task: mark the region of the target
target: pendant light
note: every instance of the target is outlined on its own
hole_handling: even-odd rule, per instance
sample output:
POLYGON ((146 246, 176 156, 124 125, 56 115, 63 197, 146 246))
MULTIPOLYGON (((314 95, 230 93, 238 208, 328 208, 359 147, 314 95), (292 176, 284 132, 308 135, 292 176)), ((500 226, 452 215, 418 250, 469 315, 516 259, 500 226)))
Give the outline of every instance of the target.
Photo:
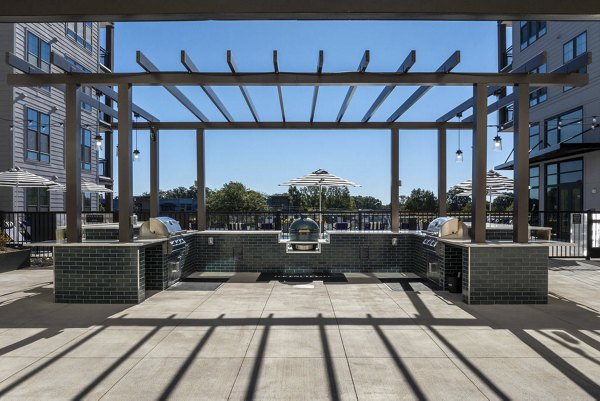
POLYGON ((493 139, 493 148, 495 152, 499 152, 502 151, 502 139, 499 134, 500 132, 499 127, 497 127, 498 130, 496 135, 493 139))
POLYGON ((139 115, 137 114, 134 115, 136 121, 135 138, 136 139, 135 144, 135 150, 133 151, 134 161, 139 159, 139 157, 141 153, 138 148, 138 131, 137 124, 139 115))
POLYGON ((460 112, 456 114, 459 120, 458 135, 458 148, 456 152, 455 153, 455 162, 460 163, 464 162, 463 161, 463 152, 462 152, 460 143, 461 137, 461 123, 462 113, 460 112))

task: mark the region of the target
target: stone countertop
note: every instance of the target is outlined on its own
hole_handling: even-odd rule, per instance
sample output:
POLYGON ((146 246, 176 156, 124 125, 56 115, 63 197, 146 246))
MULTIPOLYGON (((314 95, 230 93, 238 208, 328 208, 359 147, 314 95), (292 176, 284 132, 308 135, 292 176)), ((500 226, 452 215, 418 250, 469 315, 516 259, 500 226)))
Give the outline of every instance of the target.
POLYGON ((155 239, 147 239, 141 240, 137 239, 132 242, 123 243, 116 240, 108 240, 86 241, 79 243, 72 243, 60 241, 47 241, 24 244, 24 246, 33 247, 105 247, 141 247, 148 246, 164 242, 168 239, 165 238, 159 238, 155 239))
MULTIPOLYGON (((220 230, 190 231, 189 229, 188 233, 195 233, 204 235, 235 234, 253 235, 270 234, 281 234, 283 231, 275 230, 257 230, 253 231, 249 230, 242 230, 238 231, 234 230, 220 230)), ((421 235, 420 231, 415 231, 403 230, 397 233, 394 233, 390 231, 363 231, 341 230, 335 230, 331 231, 326 231, 326 234, 331 235, 358 235, 396 235, 417 234, 421 235)))
POLYGON ((257 230, 253 231, 249 230, 206 230, 204 231, 191 231, 194 233, 205 235, 219 235, 223 234, 228 235, 236 235, 240 234, 245 235, 262 235, 267 234, 274 235, 278 235, 283 231, 277 230, 257 230))
POLYGON ((363 231, 341 230, 334 230, 325 232, 329 235, 416 235, 424 235, 420 231, 410 230, 402 230, 396 233, 389 230, 371 230, 363 231))
MULTIPOLYGON (((108 230, 109 229, 117 229, 119 228, 119 224, 118 222, 116 223, 101 223, 83 224, 82 227, 83 230, 90 229, 108 230)), ((142 225, 142 222, 138 222, 137 224, 133 225, 133 228, 139 229, 142 225)), ((66 226, 62 225, 64 226, 57 226, 57 228, 62 229, 66 229, 66 226)))
MULTIPOLYGON (((486 224, 486 230, 495 231, 493 230, 504 231, 508 231, 513 230, 513 226, 514 225, 510 224, 487 223, 486 224)), ((537 226, 528 226, 529 231, 530 230, 539 231, 547 231, 553 229, 549 227, 537 226)), ((472 223, 468 222, 463 223, 469 228, 471 228, 471 224, 472 223)))
POLYGON ((488 240, 484 243, 472 243, 470 239, 449 239, 441 238, 439 241, 446 244, 451 245, 468 248, 485 247, 516 247, 514 248, 523 247, 548 247, 556 245, 567 246, 576 246, 574 244, 556 241, 549 241, 543 240, 535 241, 531 241, 527 243, 515 243, 511 241, 495 240, 488 240))

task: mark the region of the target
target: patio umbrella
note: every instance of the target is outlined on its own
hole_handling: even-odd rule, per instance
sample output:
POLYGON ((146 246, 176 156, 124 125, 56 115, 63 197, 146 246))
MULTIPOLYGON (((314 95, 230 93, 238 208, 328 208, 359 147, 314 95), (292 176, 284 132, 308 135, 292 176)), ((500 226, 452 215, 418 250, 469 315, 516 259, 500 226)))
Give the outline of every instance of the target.
POLYGON ((334 175, 322 169, 317 170, 304 176, 296 178, 280 184, 282 186, 303 186, 308 187, 313 186, 319 188, 319 214, 320 220, 322 223, 322 187, 334 186, 343 187, 353 186, 354 187, 359 187, 360 185, 346 179, 334 175))
MULTIPOLYGON (((500 174, 493 170, 489 170, 486 175, 486 195, 489 196, 490 202, 490 207, 491 209, 492 196, 505 196, 514 189, 513 180, 500 174)), ((472 196, 473 185, 472 184, 472 180, 467 180, 462 183, 453 186, 452 189, 457 189, 461 191, 457 196, 472 196)))
MULTIPOLYGON (((104 193, 112 193, 112 190, 102 185, 97 184, 91 181, 82 178, 81 183, 81 192, 104 193)), ((52 190, 66 192, 66 186, 62 184, 55 182, 56 186, 50 189, 52 190)))
POLYGON ((54 181, 21 169, 20 167, 14 167, 11 169, 0 173, 0 187, 28 188, 54 188, 61 185, 54 181))

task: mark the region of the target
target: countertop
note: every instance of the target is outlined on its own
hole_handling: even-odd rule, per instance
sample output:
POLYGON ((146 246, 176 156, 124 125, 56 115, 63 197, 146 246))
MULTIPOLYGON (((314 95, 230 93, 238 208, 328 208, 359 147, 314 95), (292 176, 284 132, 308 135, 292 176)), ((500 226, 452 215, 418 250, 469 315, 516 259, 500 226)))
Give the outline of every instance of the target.
MULTIPOLYGON (((486 224, 486 230, 494 231, 495 230, 500 230, 504 231, 504 230, 508 231, 513 230, 513 226, 514 225, 510 224, 487 223, 486 224)), ((529 231, 530 230, 542 231, 548 231, 552 229, 553 228, 548 227, 538 226, 528 226, 529 231)), ((468 227, 471 228, 471 224, 472 223, 468 222, 463 223, 468 227)))
POLYGON ((47 241, 25 244, 23 246, 34 247, 38 246, 49 247, 142 247, 160 243, 166 241, 166 238, 159 238, 155 239, 147 239, 141 240, 137 239, 132 242, 123 243, 116 240, 106 240, 86 241, 79 243, 72 243, 60 241, 47 241))
POLYGON ((448 239, 442 238, 437 240, 441 241, 440 242, 461 247, 469 248, 474 247, 489 247, 493 246, 502 247, 538 247, 542 246, 544 247, 548 247, 556 245, 567 246, 575 246, 575 244, 568 243, 556 241, 539 240, 535 241, 531 241, 527 243, 515 243, 511 241, 497 240, 488 240, 484 243, 472 243, 470 239, 448 239))

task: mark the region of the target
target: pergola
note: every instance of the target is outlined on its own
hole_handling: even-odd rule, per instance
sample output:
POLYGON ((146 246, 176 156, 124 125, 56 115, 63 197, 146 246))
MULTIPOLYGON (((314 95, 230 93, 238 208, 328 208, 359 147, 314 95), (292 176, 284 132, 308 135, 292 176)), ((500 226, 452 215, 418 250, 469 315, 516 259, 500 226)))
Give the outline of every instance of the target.
MULTIPOLYGON (((364 53, 356 72, 322 72, 323 52, 319 54, 315 73, 279 71, 277 52, 273 51, 273 72, 245 73, 239 71, 231 53, 227 51, 227 60, 231 73, 200 72, 186 52, 181 51, 181 62, 186 71, 161 71, 139 50, 135 59, 146 72, 118 73, 88 73, 65 68, 63 74, 50 74, 26 67, 25 62, 9 54, 9 63, 26 73, 8 75, 7 82, 15 86, 31 86, 54 85, 64 90, 66 107, 65 133, 65 154, 67 177, 67 237, 74 242, 81 241, 80 109, 79 105, 84 96, 80 86, 93 86, 111 94, 118 104, 118 111, 98 103, 101 110, 117 119, 119 169, 119 237, 121 242, 133 241, 133 231, 130 218, 133 212, 132 173, 132 128, 151 131, 150 162, 150 203, 152 217, 158 214, 158 143, 160 130, 196 130, 197 148, 198 230, 206 230, 205 209, 205 155, 204 138, 205 130, 303 129, 365 129, 386 130, 390 131, 391 167, 391 230, 399 232, 399 130, 438 130, 438 192, 440 215, 445 215, 446 181, 446 131, 460 128, 473 130, 473 147, 472 176, 473 183, 472 240, 477 243, 485 242, 486 219, 487 115, 510 102, 514 102, 514 138, 515 170, 514 242, 528 242, 529 120, 529 94, 539 87, 558 85, 581 86, 588 83, 588 74, 577 72, 591 61, 591 54, 585 54, 549 73, 527 73, 545 62, 545 53, 538 55, 509 73, 456 73, 451 71, 460 61, 460 52, 455 52, 434 72, 409 72, 416 60, 416 53, 411 51, 395 72, 366 72, 370 57, 368 50, 364 53), (433 86, 471 86, 474 96, 434 122, 400 122, 396 121, 433 86), (197 118, 196 122, 162 122, 132 103, 132 86, 162 86, 197 118), (292 122, 286 120, 282 86, 313 86, 313 98, 309 121, 292 122), (319 88, 323 86, 341 86, 349 88, 334 122, 314 122, 314 115, 319 88), (261 121, 248 91, 247 86, 271 86, 278 90, 281 121, 261 121), (358 86, 380 86, 384 88, 360 121, 342 122, 343 116, 358 86), (253 117, 253 121, 234 121, 226 106, 213 90, 213 86, 234 86, 239 88, 253 117), (371 117, 396 86, 414 86, 419 86, 385 122, 370 122, 371 117), (196 86, 202 89, 224 117, 226 122, 211 122, 176 86, 196 86), (513 87, 513 93, 488 106, 488 97, 509 86, 513 87), (473 108, 473 116, 459 122, 448 121, 469 108, 473 108), (145 116, 147 122, 133 123, 132 112, 145 116), (111 93, 113 86, 119 89, 111 93)), ((64 65, 60 55, 53 54, 52 62, 57 65, 64 65)))

